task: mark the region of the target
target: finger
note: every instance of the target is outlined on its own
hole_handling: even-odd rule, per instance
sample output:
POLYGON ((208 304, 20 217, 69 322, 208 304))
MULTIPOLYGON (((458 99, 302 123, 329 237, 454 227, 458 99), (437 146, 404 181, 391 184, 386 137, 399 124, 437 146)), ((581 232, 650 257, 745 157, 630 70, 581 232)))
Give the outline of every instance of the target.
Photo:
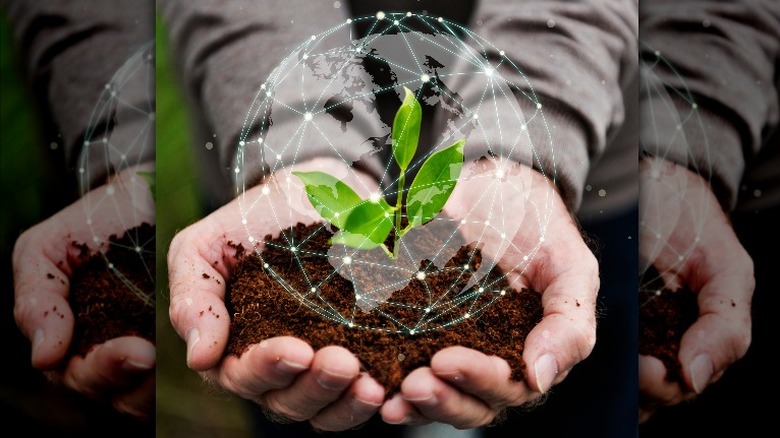
POLYGON ((15 295, 14 316, 19 328, 32 343, 32 366, 38 369, 49 370, 57 366, 66 356, 73 330, 74 320, 67 298, 69 278, 63 270, 67 267, 65 249, 50 248, 50 242, 39 242, 37 236, 42 233, 48 235, 49 231, 44 231, 43 225, 39 225, 21 235, 15 244, 13 256, 14 291, 15 295), (59 264, 51 260, 57 259, 59 264))
POLYGON ((219 231, 217 227, 212 227, 212 222, 206 219, 178 233, 172 241, 168 255, 170 298, 169 317, 176 332, 187 342, 187 363, 190 368, 199 371, 204 371, 217 365, 223 354, 229 334, 229 317, 224 302, 226 272, 219 231), (213 238, 217 243, 204 243, 213 238))
POLYGON ((541 264, 536 270, 533 281, 535 289, 543 291, 542 300, 544 311, 543 319, 529 334, 526 339, 523 354, 524 360, 528 367, 528 381, 531 389, 544 393, 553 385, 560 382, 573 366, 589 356, 595 344, 596 328, 596 298, 599 287, 598 265, 595 258, 579 237, 578 241, 566 243, 558 242, 546 248, 536 262, 541 264))
POLYGON ((478 351, 463 347, 457 346, 444 349, 436 353, 431 360, 431 369, 434 375, 455 387, 483 401, 494 410, 499 410, 509 406, 518 406, 528 401, 534 395, 524 383, 511 381, 511 370, 506 360, 493 356, 488 356, 478 351))
POLYGON ((322 410, 309 421, 314 428, 323 431, 343 431, 357 426, 367 421, 376 413, 383 403, 385 396, 384 388, 364 372, 349 388, 343 397, 322 410))
POLYGON ((698 294, 699 317, 683 336, 680 347, 679 358, 683 366, 683 376, 688 387, 697 393, 701 392, 731 365, 745 355, 751 343, 751 300, 755 284, 752 261, 738 242, 732 242, 728 256, 722 251, 708 251, 704 261, 699 267, 701 276, 706 279, 698 294))
POLYGON ((380 413, 384 422, 389 424, 398 425, 423 425, 431 423, 432 421, 423 416, 410 402, 406 401, 399 392, 387 400, 385 402, 380 409, 380 413))
POLYGON ((351 385, 359 375, 360 368, 359 360, 347 350, 341 347, 330 346, 322 348, 315 353, 310 370, 305 372, 288 388, 268 392, 263 398, 265 406, 276 413, 294 421, 302 421, 310 419, 326 406, 340 398, 345 389, 351 385))
POLYGON ((413 405, 424 416, 432 421, 446 423, 460 429, 472 428, 488 424, 494 419, 498 412, 494 410, 484 402, 453 387, 434 375, 430 368, 424 367, 415 370, 405 378, 401 389, 404 399, 413 405))
POLYGON ((103 398, 108 394, 127 387, 137 384, 141 376, 148 374, 156 365, 156 353, 155 346, 147 340, 136 337, 122 337, 109 340, 91 350, 85 357, 75 356, 70 360, 63 376, 63 383, 78 392, 97 398, 103 398))
POLYGON ((286 388, 303 372, 310 368, 314 357, 314 351, 307 343, 299 339, 291 337, 274 337, 251 346, 240 357, 232 356, 227 357, 218 369, 212 370, 207 373, 208 378, 216 382, 224 388, 246 399, 255 400, 270 390, 286 388))
POLYGON ((114 409, 121 413, 129 415, 142 421, 147 421, 154 417, 155 409, 155 392, 156 378, 155 373, 148 373, 139 385, 117 395, 111 398, 111 402, 114 409))
POLYGON ((659 359, 655 357, 644 355, 640 355, 638 364, 639 370, 639 376, 638 389, 640 396, 640 404, 644 410, 651 410, 658 406, 668 406, 680 403, 687 398, 678 382, 673 382, 666 379, 667 369, 659 359))

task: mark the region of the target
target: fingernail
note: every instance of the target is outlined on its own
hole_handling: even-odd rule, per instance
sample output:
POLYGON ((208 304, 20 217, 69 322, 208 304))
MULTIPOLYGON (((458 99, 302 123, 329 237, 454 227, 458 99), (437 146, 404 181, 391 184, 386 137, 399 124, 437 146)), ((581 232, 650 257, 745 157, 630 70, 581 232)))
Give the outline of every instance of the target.
POLYGON ((307 369, 309 367, 306 365, 291 361, 287 359, 280 359, 277 364, 277 368, 281 371, 287 373, 298 373, 303 370, 307 369))
POLYGON ((346 388, 353 380, 353 376, 342 375, 330 372, 325 370, 321 370, 318 375, 316 379, 319 384, 324 388, 330 390, 342 390, 346 388))
POLYGON ((153 345, 143 344, 138 350, 134 351, 131 358, 126 358, 121 365, 123 370, 131 372, 139 372, 151 370, 155 365, 156 359, 156 350, 153 345))
POLYGON ((32 349, 35 350, 41 345, 42 345, 45 339, 44 330, 39 328, 34 331, 33 336, 32 349))
POLYGON ((543 393, 547 392, 552 385, 553 382, 558 373, 557 363, 554 357, 550 354, 546 354, 537 359, 534 365, 534 370, 535 376, 539 390, 543 393))
POLYGON ((395 425, 402 425, 406 424, 410 421, 410 417, 406 416, 404 417, 398 421, 386 420, 384 421, 388 424, 395 425))
POLYGON ((442 378, 448 381, 457 382, 461 382, 464 378, 463 374, 457 371, 453 372, 445 373, 436 373, 437 376, 442 378))
POLYGON ((697 355, 690 364, 691 379, 694 391, 697 393, 701 393, 709 382, 713 374, 713 365, 708 355, 704 354, 697 355))
POLYGON ((365 412, 372 412, 377 410, 383 403, 377 403, 361 399, 357 397, 353 397, 350 402, 350 406, 352 410, 360 413, 365 412))
POLYGON ((185 336, 187 347, 187 361, 189 362, 191 358, 192 352, 194 349, 195 345, 199 342, 200 338, 199 329, 195 328, 192 328, 187 331, 185 336))
POLYGON ((414 398, 404 397, 405 400, 412 403, 417 405, 421 405, 431 407, 438 405, 438 400, 435 394, 432 393, 428 396, 423 397, 419 398, 414 398))

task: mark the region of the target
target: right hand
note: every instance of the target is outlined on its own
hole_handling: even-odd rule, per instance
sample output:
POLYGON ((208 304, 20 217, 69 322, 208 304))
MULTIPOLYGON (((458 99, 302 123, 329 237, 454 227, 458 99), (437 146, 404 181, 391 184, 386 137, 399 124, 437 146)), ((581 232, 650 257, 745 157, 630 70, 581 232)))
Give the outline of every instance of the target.
POLYGON ((242 224, 240 199, 235 199, 203 219, 178 233, 171 243, 168 254, 170 290, 170 318, 174 329, 187 343, 187 365, 206 379, 243 398, 254 401, 275 415, 294 421, 309 421, 316 429, 334 431, 350 429, 367 421, 384 402, 385 389, 372 378, 361 372, 358 359, 346 349, 334 345, 315 351, 305 341, 291 337, 275 337, 253 345, 239 357, 225 355, 230 322, 224 300, 226 283, 236 265, 235 250, 228 242, 250 248, 254 245, 248 240, 247 226, 257 236, 278 235, 282 229, 301 223, 314 223, 319 216, 308 202, 301 182, 289 173, 293 171, 324 171, 344 180, 360 194, 365 196, 372 191, 378 191, 378 185, 372 178, 348 168, 338 160, 322 158, 298 164, 276 172, 265 182, 247 190, 242 196, 260 200, 248 225, 242 224), (200 317, 201 310, 209 308, 223 318, 200 317), (203 281, 204 273, 219 281, 203 281))
POLYGON ((674 405, 691 399, 720 378, 729 366, 745 355, 751 343, 751 302, 755 284, 752 259, 743 247, 706 180, 686 168, 659 158, 645 158, 640 163, 640 211, 643 215, 639 243, 640 259, 645 268, 651 264, 657 269, 667 286, 674 290, 686 285, 696 293, 699 310, 698 318, 682 337, 678 359, 682 366, 682 383, 672 382, 666 379, 667 370, 659 358, 640 354, 639 363, 640 423, 646 422, 658 407, 674 405))

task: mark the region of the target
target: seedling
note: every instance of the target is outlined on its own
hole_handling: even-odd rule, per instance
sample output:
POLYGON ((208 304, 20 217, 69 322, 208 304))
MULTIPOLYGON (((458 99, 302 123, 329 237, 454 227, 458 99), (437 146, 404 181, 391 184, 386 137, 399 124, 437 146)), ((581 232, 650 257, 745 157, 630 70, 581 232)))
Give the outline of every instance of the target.
POLYGON ((359 249, 382 248, 389 257, 397 259, 400 249, 399 241, 407 232, 432 220, 443 208, 450 196, 459 178, 463 163, 463 149, 466 139, 461 139, 452 145, 433 154, 425 160, 405 194, 406 174, 417 150, 422 117, 422 109, 414 94, 405 86, 405 98, 395 116, 391 134, 392 140, 392 154, 400 169, 396 206, 392 206, 378 194, 364 200, 347 184, 324 172, 293 172, 304 184, 308 199, 319 215, 340 230, 331 238, 331 244, 340 244, 359 249), (385 242, 394 229, 393 250, 389 250, 385 242), (402 219, 404 212, 407 216, 407 223, 402 228, 402 219))

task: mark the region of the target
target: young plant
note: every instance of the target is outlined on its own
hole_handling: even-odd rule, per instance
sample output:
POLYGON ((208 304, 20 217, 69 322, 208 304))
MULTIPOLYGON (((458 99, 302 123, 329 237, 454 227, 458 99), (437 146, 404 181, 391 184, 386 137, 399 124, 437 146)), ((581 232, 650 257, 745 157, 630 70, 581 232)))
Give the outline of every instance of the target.
POLYGON ((441 211, 454 189, 462 168, 464 139, 431 155, 422 165, 407 192, 405 194, 406 173, 414 157, 418 145, 422 115, 421 107, 411 90, 405 87, 405 98, 395 116, 391 134, 392 140, 392 154, 400 169, 396 206, 391 206, 381 197, 376 195, 364 200, 348 185, 332 176, 322 172, 293 172, 303 182, 308 199, 317 212, 340 231, 332 237, 331 242, 359 249, 369 249, 380 247, 392 258, 396 258, 400 250, 399 240, 410 230, 429 222, 441 211), (386 247, 385 242, 394 228, 393 252, 386 247), (402 216, 406 212, 407 224, 402 228, 402 216))

